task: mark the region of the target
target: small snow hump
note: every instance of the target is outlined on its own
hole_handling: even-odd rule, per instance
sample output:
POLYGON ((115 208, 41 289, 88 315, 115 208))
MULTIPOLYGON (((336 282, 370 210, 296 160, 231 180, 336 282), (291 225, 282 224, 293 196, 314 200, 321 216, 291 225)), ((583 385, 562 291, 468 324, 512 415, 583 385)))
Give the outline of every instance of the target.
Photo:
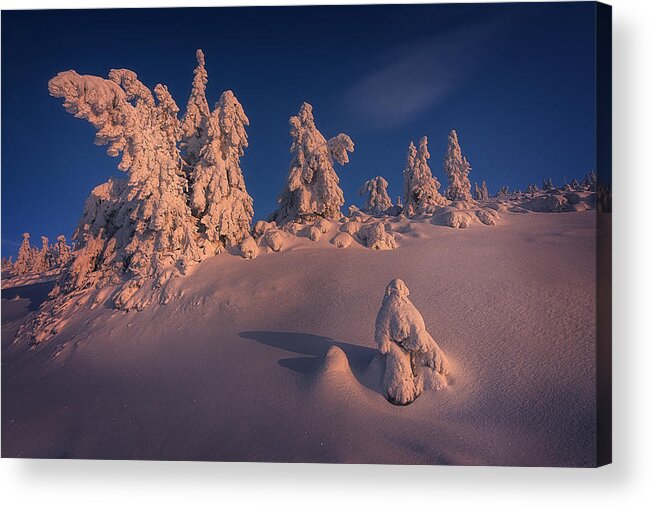
POLYGON ((375 339, 380 353, 385 359, 385 368, 383 382, 386 397, 392 404, 405 405, 412 403, 424 390, 439 390, 447 386, 448 364, 447 358, 427 330, 422 316, 409 299, 409 289, 401 279, 394 279, 386 287, 382 305, 377 316, 375 330, 375 339))

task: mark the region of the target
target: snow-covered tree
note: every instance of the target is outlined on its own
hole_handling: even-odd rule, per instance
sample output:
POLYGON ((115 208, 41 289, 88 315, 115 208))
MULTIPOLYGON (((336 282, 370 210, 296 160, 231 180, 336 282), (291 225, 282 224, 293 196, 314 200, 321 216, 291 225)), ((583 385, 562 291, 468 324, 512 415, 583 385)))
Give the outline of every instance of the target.
POLYGON ((198 48, 196 52, 197 66, 194 71, 194 76, 191 94, 186 107, 186 111, 182 121, 181 128, 182 133, 180 147, 186 163, 191 167, 195 165, 199 160, 201 151, 208 142, 208 135, 210 119, 210 110, 206 95, 206 88, 208 80, 208 76, 205 67, 205 59, 203 51, 198 48))
POLYGON ((57 242, 52 249, 54 265, 58 267, 62 267, 66 265, 72 256, 72 251, 70 247, 67 243, 64 235, 59 235, 57 238, 57 242))
POLYGON ((41 273, 50 270, 52 267, 51 261, 52 259, 52 254, 50 250, 48 237, 44 236, 41 236, 42 246, 40 250, 37 250, 34 259, 32 270, 35 273, 41 273))
POLYGON ((453 201, 472 201, 471 186, 470 181, 468 176, 471 169, 469 162, 462 154, 457 135, 456 130, 451 130, 448 136, 448 143, 446 155, 444 161, 444 170, 448 178, 449 183, 446 193, 447 198, 453 201))
POLYGON ((30 242, 30 234, 26 232, 23 235, 23 240, 18 252, 18 256, 13 268, 14 273, 18 275, 29 273, 33 271, 35 258, 35 251, 30 242))
POLYGON ((368 194, 364 211, 365 211, 371 214, 380 214, 384 213, 394 205, 387 191, 388 187, 388 183, 382 176, 376 176, 370 180, 366 181, 359 191, 360 195, 368 194))
POLYGON ((383 382, 387 398, 393 403, 403 405, 413 402, 425 389, 441 389, 447 385, 445 377, 448 373, 447 359, 431 335, 427 332, 422 315, 408 298, 409 291, 405 283, 399 279, 394 279, 387 285, 381 308, 377 316, 375 328, 375 340, 381 353, 385 358, 385 369, 383 382))
POLYGON ((292 220, 301 219, 312 219, 317 216, 337 220, 341 217, 340 209, 344 202, 343 192, 339 186, 339 178, 334 169, 334 162, 343 165, 349 161, 348 152, 354 152, 354 144, 348 135, 342 133, 326 141, 315 125, 312 106, 304 102, 298 114, 290 118, 290 133, 293 140, 291 151, 294 155, 290 168, 287 185, 279 197, 279 208, 269 217, 280 225, 292 220))
MULTIPOLYGON (((97 224, 81 222, 80 229, 89 229, 79 243, 82 249, 91 242, 98 258, 93 260, 91 272, 98 270, 107 275, 94 278, 115 280, 116 276, 137 279, 139 286, 146 277, 156 277, 160 283, 172 273, 184 270, 186 265, 200 259, 202 253, 197 244, 197 229, 196 218, 192 216, 185 192, 187 185, 182 169, 178 146, 180 127, 177 116, 178 108, 164 85, 156 85, 154 94, 137 79, 137 75, 128 69, 111 70, 108 80, 93 76, 82 76, 73 71, 62 72, 49 82, 50 95, 64 98, 64 108, 78 118, 86 119, 98 129, 95 142, 100 145, 109 145, 107 152, 112 156, 123 155, 118 167, 129 174, 125 185, 110 185, 113 192, 119 188, 120 194, 112 196, 112 207, 108 212, 111 222, 98 229, 97 224)), ((116 298, 116 305, 125 304, 124 298, 116 298)))
POLYGON ((240 164, 240 160, 248 143, 245 127, 250 123, 241 105, 231 91, 225 91, 222 95, 208 121, 208 129, 205 135, 205 144, 199 155, 197 163, 190 169, 191 189, 191 204, 194 215, 199 218, 201 236, 218 252, 225 245, 237 245, 249 234, 253 213, 253 200, 247 192, 240 164))
POLYGON ((427 162, 430 157, 427 145, 427 137, 423 136, 420 141, 418 151, 411 141, 408 150, 406 166, 403 172, 404 213, 408 216, 412 216, 420 213, 431 212, 438 208, 445 206, 448 201, 437 191, 441 186, 437 178, 433 176, 427 162))
POLYGON ((496 195, 497 198, 504 199, 508 198, 510 194, 508 186, 502 186, 498 191, 496 195))
POLYGON ((13 272, 13 260, 12 256, 9 256, 9 258, 3 257, 2 260, 1 268, 2 272, 11 273, 13 272))
POLYGON ((597 173, 593 170, 584 176, 583 185, 587 190, 594 191, 597 189, 597 173))
POLYGON ((478 200, 486 200, 490 198, 490 195, 487 186, 486 181, 482 181, 481 186, 478 186, 476 182, 475 185, 475 199, 478 200))
POLYGON ((542 186, 544 191, 549 191, 554 189, 555 188, 551 177, 549 178, 543 178, 542 186))
POLYGON ((536 184, 530 184, 527 186, 526 193, 533 196, 534 195, 539 192, 539 189, 536 184))

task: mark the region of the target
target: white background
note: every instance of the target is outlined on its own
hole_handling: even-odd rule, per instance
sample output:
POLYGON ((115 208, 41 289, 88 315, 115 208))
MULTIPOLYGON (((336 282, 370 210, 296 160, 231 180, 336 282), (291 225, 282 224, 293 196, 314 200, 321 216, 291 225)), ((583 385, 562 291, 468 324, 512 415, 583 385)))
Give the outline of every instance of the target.
MULTIPOLYGON (((614 465, 595 470, 474 467, 448 467, 144 462, 0 459, 0 498, 6 506, 35 505, 51 506, 66 505, 192 505, 200 503, 224 503, 228 505, 364 505, 373 504, 475 506, 651 505, 651 469, 649 465, 651 424, 649 369, 651 358, 648 293, 650 248, 649 186, 651 131, 648 123, 651 111, 649 106, 651 49, 650 2, 646 0, 610 0, 613 7, 614 98, 613 105, 614 267, 613 286, 614 334, 613 338, 614 390, 614 465)), ((233 2, 129 1, 0 1, 1 9, 32 8, 142 7, 192 5, 266 5, 284 3, 243 0, 233 2)), ((285 3, 300 4, 311 2, 295 1, 285 3)))

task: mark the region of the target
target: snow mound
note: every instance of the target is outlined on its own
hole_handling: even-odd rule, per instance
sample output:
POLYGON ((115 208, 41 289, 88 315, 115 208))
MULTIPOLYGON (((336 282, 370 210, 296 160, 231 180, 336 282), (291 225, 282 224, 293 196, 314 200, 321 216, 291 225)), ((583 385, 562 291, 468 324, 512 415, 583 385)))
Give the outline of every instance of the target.
POLYGON ((321 233, 326 234, 331 228, 331 222, 326 219, 322 217, 318 217, 315 221, 314 219, 313 227, 317 228, 321 233))
POLYGON ((360 222, 354 221, 348 221, 341 225, 340 229, 339 230, 344 233, 346 233, 350 235, 353 235, 358 233, 361 227, 360 222))
POLYGON ((353 237, 346 232, 340 232, 331 239, 332 244, 338 248, 348 248, 353 242, 353 237))
POLYGON ((252 232, 252 236, 256 239, 258 239, 264 235, 268 230, 276 229, 276 223, 273 221, 269 222, 262 220, 257 221, 253 228, 252 232))
POLYGON ((252 236, 246 236, 240 245, 240 251, 243 258, 248 259, 254 259, 258 254, 258 246, 255 240, 252 236))
POLYGON ((384 223, 380 222, 376 222, 362 228, 358 234, 358 235, 367 247, 373 250, 392 250, 397 248, 396 242, 392 234, 387 232, 385 229, 384 223))
POLYGON ((312 241, 317 242, 321 238, 322 234, 321 230, 315 226, 310 226, 307 228, 307 232, 306 234, 308 238, 312 241))
POLYGON ((272 229, 266 231, 262 238, 262 242, 272 250, 272 251, 277 252, 281 251, 284 247, 287 239, 286 233, 278 229, 272 229))

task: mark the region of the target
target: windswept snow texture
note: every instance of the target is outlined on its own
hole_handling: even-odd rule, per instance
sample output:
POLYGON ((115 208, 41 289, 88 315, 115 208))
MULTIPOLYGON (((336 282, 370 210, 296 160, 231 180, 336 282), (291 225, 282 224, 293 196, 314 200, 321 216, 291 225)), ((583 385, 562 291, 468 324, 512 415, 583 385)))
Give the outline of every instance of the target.
POLYGON ((27 339, 14 342, 15 330, 46 296, 53 284, 43 281, 2 289, 2 457, 221 460, 310 462, 581 466, 595 466, 595 289, 596 211, 579 213, 504 213, 498 227, 475 226, 462 231, 392 216, 384 221, 401 248, 374 252, 355 241, 347 248, 337 248, 329 241, 340 233, 335 225, 316 242, 272 228, 264 234, 280 233, 282 254, 261 247, 255 261, 236 255, 218 255, 190 268, 187 276, 173 278, 174 295, 167 304, 127 313, 103 306, 82 305, 70 314, 67 327, 33 349, 27 339), (375 320, 388 282, 400 277, 411 290, 410 299, 450 363, 447 389, 424 392, 408 407, 388 404, 383 383, 383 362, 374 340, 375 320))

